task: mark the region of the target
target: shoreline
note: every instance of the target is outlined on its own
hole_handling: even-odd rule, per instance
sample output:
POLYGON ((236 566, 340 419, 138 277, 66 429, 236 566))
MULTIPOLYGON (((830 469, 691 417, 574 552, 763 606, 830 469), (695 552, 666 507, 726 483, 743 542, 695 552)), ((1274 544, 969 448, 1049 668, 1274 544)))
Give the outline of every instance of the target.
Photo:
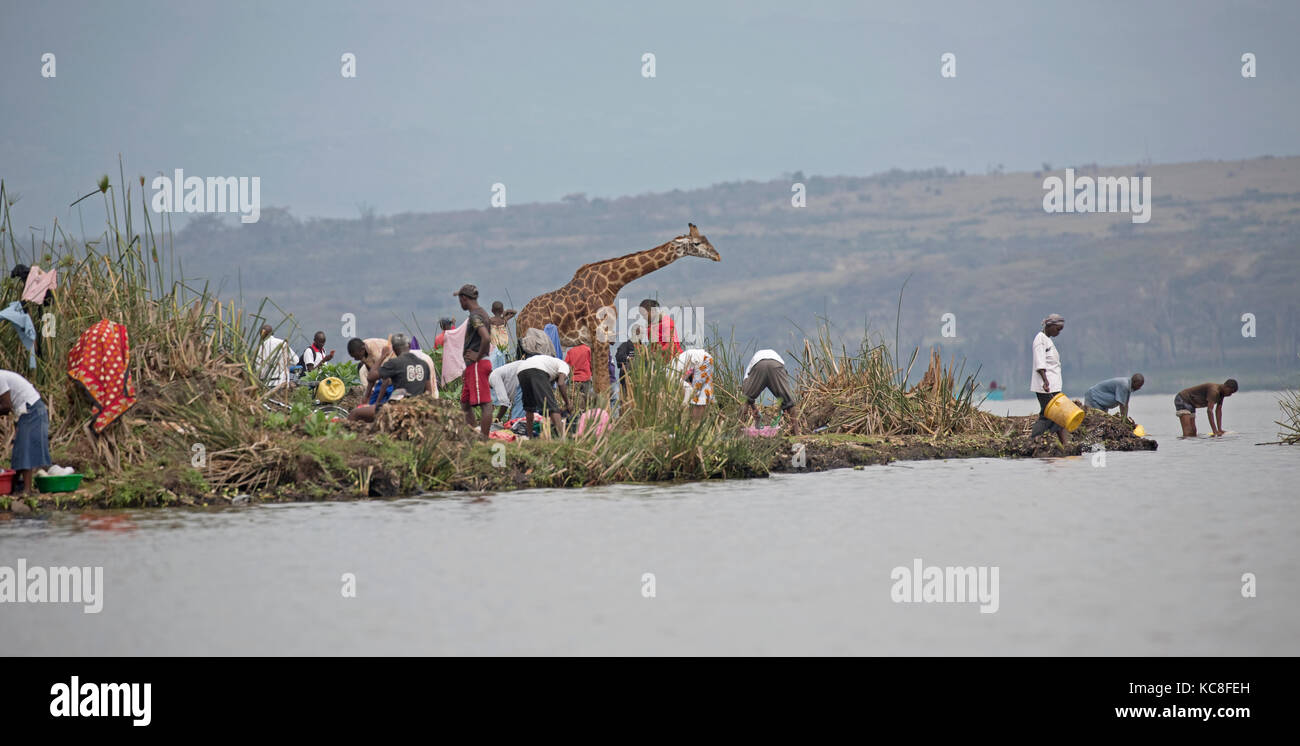
MULTIPOLYGON (((479 441, 449 407, 433 413, 409 412, 407 417, 390 416, 373 425, 352 427, 367 439, 300 438, 281 481, 270 489, 243 493, 211 491, 196 469, 155 467, 156 478, 142 480, 139 471, 98 478, 95 489, 83 487, 75 492, 36 494, 21 502, 12 496, 0 496, 0 514, 6 519, 19 515, 40 515, 52 512, 183 506, 188 507, 347 501, 429 496, 449 492, 492 493, 543 488, 577 488, 618 483, 663 484, 730 479, 763 479, 770 475, 862 467, 904 461, 979 458, 1043 458, 1090 455, 1097 445, 1111 452, 1155 451, 1159 444, 1151 438, 1138 438, 1116 417, 1091 410, 1064 450, 1050 433, 1031 443, 1028 435, 1036 416, 995 418, 996 429, 945 436, 828 433, 794 436, 755 437, 729 436, 728 442, 755 457, 747 462, 708 464, 706 477, 672 477, 674 470, 660 470, 661 478, 629 479, 619 477, 643 472, 655 464, 629 463, 633 450, 607 464, 600 456, 602 442, 571 438, 565 441, 536 439, 521 443, 479 441), (411 478, 408 448, 432 440, 454 465, 444 484, 424 485, 411 478), (796 453, 802 445, 802 460, 796 453)), ((660 461, 671 454, 647 451, 639 454, 641 460, 660 461)))

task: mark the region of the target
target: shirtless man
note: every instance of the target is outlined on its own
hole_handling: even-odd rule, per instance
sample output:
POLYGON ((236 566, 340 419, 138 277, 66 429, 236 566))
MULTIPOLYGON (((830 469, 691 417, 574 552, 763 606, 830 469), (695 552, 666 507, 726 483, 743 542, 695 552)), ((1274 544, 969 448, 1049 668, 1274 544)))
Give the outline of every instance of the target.
POLYGON ((1177 394, 1174 401, 1176 412, 1180 420, 1184 437, 1195 437, 1197 434, 1195 422, 1195 412, 1197 408, 1205 408, 1209 422, 1212 436, 1222 436, 1224 432, 1222 420, 1222 400, 1239 390, 1236 379, 1227 379, 1223 384, 1205 383, 1184 389, 1177 394))

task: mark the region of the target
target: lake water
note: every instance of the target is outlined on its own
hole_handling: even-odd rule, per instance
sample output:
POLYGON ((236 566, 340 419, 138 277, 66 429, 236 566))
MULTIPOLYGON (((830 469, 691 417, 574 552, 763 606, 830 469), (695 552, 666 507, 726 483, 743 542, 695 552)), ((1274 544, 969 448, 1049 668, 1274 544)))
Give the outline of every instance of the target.
MULTIPOLYGON (((103 566, 103 611, 86 615, 79 604, 0 604, 1 655, 314 654, 939 654, 1300 655, 1300 448, 1253 445, 1277 439, 1275 395, 1243 391, 1225 402, 1226 439, 1179 440, 1171 395, 1136 395, 1132 413, 1160 443, 1158 452, 1037 460, 964 460, 907 463, 758 480, 361 502, 67 515, 0 523, 0 564, 103 566), (984 615, 971 603, 894 603, 891 571, 916 559, 927 565, 998 567, 998 610, 984 615), (1256 597, 1242 597, 1243 573, 1255 574, 1256 597), (343 597, 343 574, 355 575, 356 597, 343 597), (645 573, 654 574, 654 597, 643 597, 645 573)), ((1036 413, 1033 399, 988 403, 993 412, 1036 413)))

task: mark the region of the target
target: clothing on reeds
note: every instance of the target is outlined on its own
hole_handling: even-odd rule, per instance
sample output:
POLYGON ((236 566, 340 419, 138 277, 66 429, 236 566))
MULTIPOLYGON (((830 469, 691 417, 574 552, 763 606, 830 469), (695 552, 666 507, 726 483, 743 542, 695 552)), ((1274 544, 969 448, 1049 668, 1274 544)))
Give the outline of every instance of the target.
POLYGON ((0 311, 0 318, 13 324, 21 342, 29 352, 29 367, 36 368, 36 353, 37 335, 34 323, 19 301, 15 301, 0 311))
POLYGON ((36 304, 43 304, 49 291, 57 288, 57 269, 52 269, 47 272, 43 270, 38 266, 32 266, 29 271, 20 300, 36 304))
POLYGON ((128 331, 124 325, 103 319, 82 333, 69 352, 68 375, 83 385, 94 403, 94 431, 101 432, 136 402, 134 385, 130 375, 128 331))

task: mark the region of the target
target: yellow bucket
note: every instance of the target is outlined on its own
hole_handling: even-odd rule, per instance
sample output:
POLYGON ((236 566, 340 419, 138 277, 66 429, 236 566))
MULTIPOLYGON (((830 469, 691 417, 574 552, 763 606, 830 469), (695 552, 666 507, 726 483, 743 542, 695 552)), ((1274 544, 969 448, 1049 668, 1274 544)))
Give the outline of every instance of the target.
POLYGON ((1060 391, 1047 404, 1044 411, 1045 416, 1049 419, 1071 432, 1077 429, 1084 419, 1085 415, 1084 411, 1075 405, 1064 393, 1060 391))
POLYGON ((316 399, 321 402, 326 403, 333 403, 342 399, 346 391, 344 383, 338 377, 327 377, 319 382, 315 392, 316 399))
POLYGON ((1144 427, 1137 423, 1134 430, 1134 435, 1138 437, 1145 437, 1146 433, 1144 427))

